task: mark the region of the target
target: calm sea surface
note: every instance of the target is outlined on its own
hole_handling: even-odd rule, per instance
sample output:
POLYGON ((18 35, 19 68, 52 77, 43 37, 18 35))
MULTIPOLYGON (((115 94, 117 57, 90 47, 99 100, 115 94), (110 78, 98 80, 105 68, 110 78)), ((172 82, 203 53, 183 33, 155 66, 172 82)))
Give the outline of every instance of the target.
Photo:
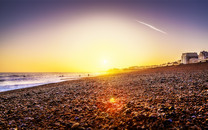
POLYGON ((54 83, 69 80, 76 80, 81 78, 82 77, 88 77, 88 75, 89 74, 89 76, 96 76, 96 74, 89 73, 4 73, 0 73, 0 92, 12 90, 17 89, 31 87, 46 84, 50 83, 54 83))

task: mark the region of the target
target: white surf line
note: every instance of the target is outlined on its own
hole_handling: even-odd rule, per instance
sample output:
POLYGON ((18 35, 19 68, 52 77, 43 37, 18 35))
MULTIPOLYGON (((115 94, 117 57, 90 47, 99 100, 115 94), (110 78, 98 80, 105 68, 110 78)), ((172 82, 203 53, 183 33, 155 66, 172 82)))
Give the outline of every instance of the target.
POLYGON ((139 23, 149 27, 152 29, 164 34, 167 34, 167 32, 161 30, 149 24, 136 20, 136 22, 140 22, 139 23))

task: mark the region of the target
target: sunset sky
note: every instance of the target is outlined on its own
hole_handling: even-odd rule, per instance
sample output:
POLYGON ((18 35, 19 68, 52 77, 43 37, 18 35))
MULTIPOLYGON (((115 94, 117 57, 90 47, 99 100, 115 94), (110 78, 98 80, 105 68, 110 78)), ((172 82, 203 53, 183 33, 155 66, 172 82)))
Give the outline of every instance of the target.
POLYGON ((208 1, 204 0, 156 0, 122 0, 97 0, 93 1, 87 0, 73 0, 69 1, 59 0, 27 0, 23 1, 17 0, 0 0, 0 72, 95 72, 104 71, 111 68, 123 68, 133 66, 154 65, 179 60, 183 52, 199 52, 204 50, 208 51, 208 1))

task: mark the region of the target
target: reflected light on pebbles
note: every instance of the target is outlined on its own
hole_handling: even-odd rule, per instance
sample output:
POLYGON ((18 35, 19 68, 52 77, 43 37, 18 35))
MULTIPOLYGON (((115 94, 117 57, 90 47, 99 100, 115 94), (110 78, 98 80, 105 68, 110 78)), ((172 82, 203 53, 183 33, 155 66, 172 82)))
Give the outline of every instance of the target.
POLYGON ((122 109, 124 106, 124 105, 123 101, 119 98, 111 97, 112 98, 108 98, 108 100, 102 101, 98 101, 96 104, 96 105, 101 111, 106 112, 110 114, 112 114, 119 113, 122 109))
POLYGON ((110 101, 110 103, 115 103, 115 99, 113 98, 111 98, 110 101))
POLYGON ((111 97, 113 98, 110 98, 108 102, 106 104, 106 109, 107 107, 106 112, 115 113, 120 112, 118 111, 122 110, 123 106, 123 103, 119 100, 121 99, 117 98, 111 97))

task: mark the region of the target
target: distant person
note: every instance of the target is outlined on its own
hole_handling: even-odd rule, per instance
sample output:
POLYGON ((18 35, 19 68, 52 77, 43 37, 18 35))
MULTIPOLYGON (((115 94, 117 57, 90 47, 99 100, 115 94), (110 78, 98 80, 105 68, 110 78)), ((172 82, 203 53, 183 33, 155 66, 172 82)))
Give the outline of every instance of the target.
POLYGON ((91 74, 88 74, 88 78, 90 75, 91 74))

